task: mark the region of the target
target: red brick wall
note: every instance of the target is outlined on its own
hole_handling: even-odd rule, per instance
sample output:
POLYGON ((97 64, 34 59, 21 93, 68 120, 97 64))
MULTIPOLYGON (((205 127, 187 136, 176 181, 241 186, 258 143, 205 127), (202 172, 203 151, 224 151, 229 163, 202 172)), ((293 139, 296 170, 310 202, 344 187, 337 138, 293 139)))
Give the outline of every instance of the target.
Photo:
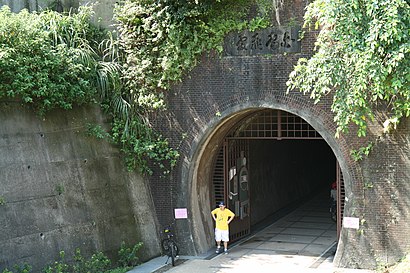
MULTIPOLYGON (((174 86, 168 93, 167 101, 169 106, 169 111, 161 117, 157 117, 157 126, 171 141, 171 145, 179 150, 181 158, 171 177, 164 179, 154 175, 151 179, 151 186, 159 222, 164 225, 172 220, 174 207, 190 207, 190 200, 200 197, 191 196, 192 190, 196 185, 187 171, 199 162, 195 155, 202 147, 210 132, 216 131, 217 126, 232 114, 247 109, 262 107, 281 109, 299 115, 310 123, 325 139, 333 150, 342 169, 346 185, 346 201, 345 216, 360 218, 361 224, 360 229, 343 229, 335 262, 337 266, 361 268, 373 268, 383 263, 394 263, 410 250, 409 205, 410 183, 410 124, 408 120, 403 123, 397 132, 390 136, 382 136, 381 125, 382 119, 377 121, 371 128, 367 139, 356 137, 353 126, 350 134, 343 135, 338 139, 334 138, 335 126, 330 108, 332 97, 328 96, 316 105, 306 96, 298 92, 286 93, 286 83, 289 74, 300 57, 309 57, 312 53, 317 32, 306 32, 299 53, 264 56, 223 57, 211 54, 203 56, 199 65, 186 75, 182 83, 174 86), (350 155, 350 150, 359 148, 371 139, 377 139, 374 150, 366 160, 355 162, 350 155)), ((192 242, 191 237, 193 232, 192 222, 188 221, 180 224, 179 231, 184 242, 184 251, 192 254, 197 252, 199 242, 192 242)), ((292 7, 285 7, 283 18, 295 17, 300 23, 303 10, 302 1, 294 1, 292 7)), ((207 214, 200 216, 205 219, 207 214)))

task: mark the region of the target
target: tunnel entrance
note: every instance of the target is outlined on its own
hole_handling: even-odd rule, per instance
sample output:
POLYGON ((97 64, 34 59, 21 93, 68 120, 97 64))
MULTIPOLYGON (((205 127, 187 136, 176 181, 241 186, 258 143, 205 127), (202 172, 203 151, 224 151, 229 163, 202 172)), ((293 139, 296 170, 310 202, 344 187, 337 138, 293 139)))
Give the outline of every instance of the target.
POLYGON ((330 207, 330 190, 333 182, 337 181, 337 237, 340 233, 343 209, 343 178, 335 156, 327 143, 313 127, 300 117, 281 110, 262 109, 250 113, 237 122, 223 139, 223 143, 214 161, 211 196, 211 208, 215 207, 218 202, 225 201, 230 209, 236 214, 236 219, 232 223, 230 229, 230 241, 236 241, 247 236, 255 229, 276 213, 286 208, 300 204, 319 193, 323 193, 329 197, 329 202, 324 202, 324 206, 330 207))

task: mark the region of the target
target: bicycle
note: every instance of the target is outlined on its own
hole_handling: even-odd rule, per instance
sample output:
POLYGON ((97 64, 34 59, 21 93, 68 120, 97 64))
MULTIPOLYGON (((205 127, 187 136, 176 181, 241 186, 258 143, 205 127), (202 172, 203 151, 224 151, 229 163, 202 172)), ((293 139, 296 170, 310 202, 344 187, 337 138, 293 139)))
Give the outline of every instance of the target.
POLYGON ((168 263, 169 258, 171 258, 172 266, 175 266, 175 258, 178 256, 179 252, 179 248, 174 239, 173 240, 174 235, 171 227, 173 226, 174 222, 164 228, 163 233, 167 236, 161 240, 161 246, 163 253, 165 253, 168 257, 166 264, 168 263))

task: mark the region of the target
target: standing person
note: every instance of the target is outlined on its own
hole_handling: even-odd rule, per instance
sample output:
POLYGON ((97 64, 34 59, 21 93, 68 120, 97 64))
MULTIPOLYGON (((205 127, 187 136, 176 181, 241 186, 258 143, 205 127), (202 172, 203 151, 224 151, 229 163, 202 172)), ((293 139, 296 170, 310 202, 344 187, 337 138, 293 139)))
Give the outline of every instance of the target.
POLYGON ((219 203, 219 208, 214 209, 211 213, 212 216, 216 223, 215 234, 215 238, 217 245, 216 253, 220 254, 221 242, 222 241, 223 241, 224 249, 224 253, 228 255, 228 251, 227 249, 229 238, 229 223, 233 220, 235 215, 233 212, 226 208, 225 204, 223 201, 219 203))
POLYGON ((330 196, 332 200, 336 200, 337 196, 336 198, 337 194, 337 183, 336 181, 332 183, 331 187, 330 196))
POLYGON ((337 183, 336 181, 332 183, 330 193, 330 207, 331 219, 336 222, 337 222, 337 183))

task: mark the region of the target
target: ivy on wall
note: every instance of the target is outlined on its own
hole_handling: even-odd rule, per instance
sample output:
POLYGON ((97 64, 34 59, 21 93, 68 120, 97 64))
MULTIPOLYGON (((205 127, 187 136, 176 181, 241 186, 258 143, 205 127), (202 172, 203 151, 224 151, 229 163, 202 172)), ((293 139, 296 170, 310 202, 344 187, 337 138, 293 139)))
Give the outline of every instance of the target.
POLYGON ((288 82, 289 89, 297 89, 308 94, 317 102, 324 96, 331 93, 333 97, 333 103, 331 109, 335 114, 335 121, 338 127, 336 135, 348 131, 349 126, 354 123, 357 127, 357 135, 361 137, 366 135, 368 123, 374 119, 375 115, 374 109, 379 105, 384 105, 388 116, 384 124, 386 132, 395 128, 403 117, 410 117, 410 9, 409 0, 366 0, 362 1, 352 0, 340 0, 334 1, 314 0, 308 7, 305 16, 305 26, 322 27, 317 40, 318 50, 311 59, 300 59, 288 82))

